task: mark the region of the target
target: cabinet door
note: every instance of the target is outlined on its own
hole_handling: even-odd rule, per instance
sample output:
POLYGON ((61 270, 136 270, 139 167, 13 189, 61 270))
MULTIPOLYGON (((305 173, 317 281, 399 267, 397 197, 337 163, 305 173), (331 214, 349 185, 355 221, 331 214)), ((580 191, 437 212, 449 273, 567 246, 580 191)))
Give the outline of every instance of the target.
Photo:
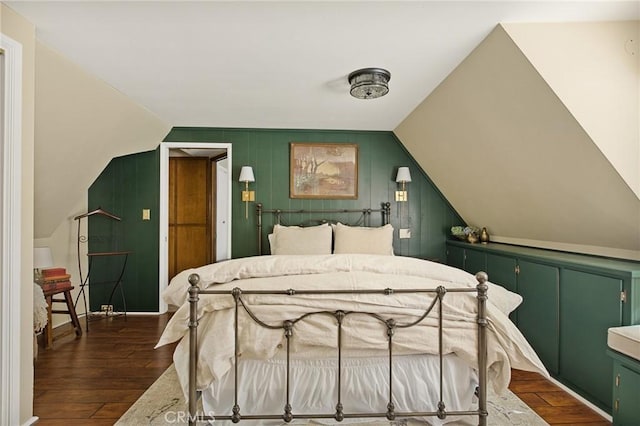
POLYGON ((464 265, 464 249, 456 246, 448 245, 447 248, 447 264, 456 268, 463 269, 464 265))
POLYGON ((616 426, 631 426, 640 424, 640 409, 639 405, 640 385, 640 374, 632 370, 627 368, 619 363, 615 364, 615 371, 617 378, 614 382, 615 390, 614 395, 616 399, 614 403, 613 418, 613 424, 616 426))
POLYGON ((622 325, 622 303, 620 298, 623 282, 619 279, 574 270, 564 269, 561 276, 560 301, 562 307, 560 319, 561 330, 560 352, 561 356, 560 375, 595 398, 605 407, 611 407, 612 399, 610 381, 613 368, 611 359, 607 355, 607 332, 608 328, 622 325))
POLYGON ((559 354, 559 268, 527 261, 519 260, 518 265, 519 271, 517 281, 517 291, 523 298, 523 302, 517 310, 518 320, 518 327, 530 343, 548 370, 553 374, 558 374, 559 354))
POLYGON ((489 281, 495 284, 498 284, 513 292, 517 292, 516 281, 517 281, 516 270, 517 262, 515 258, 489 253, 488 252, 486 259, 486 271, 489 276, 489 281))
MULTIPOLYGON (((517 263, 515 258, 495 254, 491 253, 487 253, 486 258, 486 271, 489 277, 489 281, 502 286, 508 290, 513 292, 517 292, 517 282, 516 269, 517 263)), ((508 316, 517 325, 517 309, 508 316)), ((491 294, 489 294, 489 301, 491 298, 491 294)))
POLYGON ((483 252, 475 250, 465 249, 465 255, 464 270, 474 275, 478 272, 482 271, 486 271, 486 254, 483 252))

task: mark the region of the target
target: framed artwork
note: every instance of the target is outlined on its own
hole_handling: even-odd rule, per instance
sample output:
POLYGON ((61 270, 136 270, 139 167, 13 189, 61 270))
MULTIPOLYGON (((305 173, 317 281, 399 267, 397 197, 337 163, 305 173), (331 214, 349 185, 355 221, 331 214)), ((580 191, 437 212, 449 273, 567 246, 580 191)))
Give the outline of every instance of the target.
POLYGON ((290 160, 290 198, 330 199, 358 199, 358 145, 354 144, 324 143, 291 143, 290 160))

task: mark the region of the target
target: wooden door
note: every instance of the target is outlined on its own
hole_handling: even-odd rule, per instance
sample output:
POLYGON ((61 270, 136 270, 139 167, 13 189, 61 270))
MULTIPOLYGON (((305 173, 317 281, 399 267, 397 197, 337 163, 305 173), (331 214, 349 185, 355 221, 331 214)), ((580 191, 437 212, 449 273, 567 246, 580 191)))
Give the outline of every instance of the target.
POLYGON ((210 159, 200 157, 171 157, 169 163, 169 280, 184 269, 202 266, 213 262, 212 243, 213 236, 212 229, 213 208, 211 181, 212 183, 210 159))

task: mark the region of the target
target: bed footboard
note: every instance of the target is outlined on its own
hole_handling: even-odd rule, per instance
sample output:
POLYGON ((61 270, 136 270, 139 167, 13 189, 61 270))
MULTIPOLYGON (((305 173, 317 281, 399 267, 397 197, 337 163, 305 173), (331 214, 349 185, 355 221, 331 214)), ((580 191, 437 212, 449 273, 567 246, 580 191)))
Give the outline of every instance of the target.
POLYGON ((333 419, 339 422, 348 418, 377 417, 393 420, 399 417, 429 417, 433 416, 443 419, 449 416, 477 416, 479 425, 483 426, 487 424, 487 324, 486 307, 488 284, 488 275, 481 271, 475 276, 479 284, 474 288, 457 288, 447 289, 442 286, 432 289, 408 289, 396 290, 388 288, 381 290, 318 290, 246 291, 236 288, 232 290, 201 290, 198 286, 200 278, 196 273, 189 276, 189 298, 190 308, 189 331, 189 388, 188 395, 189 425, 195 425, 197 421, 218 420, 230 420, 235 423, 243 419, 254 420, 279 420, 290 422, 295 419, 333 419), (198 303, 200 294, 232 295, 235 301, 235 371, 234 404, 231 415, 213 417, 197 412, 197 402, 199 397, 196 383, 198 351, 197 331, 198 325, 198 303), (333 319, 337 327, 337 344, 338 364, 337 385, 338 399, 333 413, 294 415, 289 399, 290 339, 293 335, 295 323, 311 315, 323 315, 333 319), (385 411, 373 413, 345 413, 342 405, 341 394, 342 342, 341 338, 342 322, 347 315, 367 315, 378 321, 385 327, 388 339, 389 377, 388 403, 385 411), (254 321, 263 327, 274 329, 282 329, 286 340, 286 398, 282 415, 241 415, 241 408, 238 404, 238 313, 242 308, 254 321), (397 412, 393 403, 393 337, 396 329, 415 326, 426 318, 435 308, 438 312, 439 359, 440 363, 439 382, 439 398, 437 411, 427 412, 397 412), (448 292, 452 293, 475 292, 477 297, 478 365, 478 409, 469 411, 447 411, 443 396, 443 343, 442 300, 448 292), (420 318, 410 323, 400 323, 392 318, 386 318, 374 313, 357 311, 323 311, 311 312, 294 319, 289 319, 276 326, 262 322, 243 301, 242 296, 252 294, 262 294, 287 296, 317 294, 384 294, 389 295, 402 293, 431 293, 436 296, 420 318))

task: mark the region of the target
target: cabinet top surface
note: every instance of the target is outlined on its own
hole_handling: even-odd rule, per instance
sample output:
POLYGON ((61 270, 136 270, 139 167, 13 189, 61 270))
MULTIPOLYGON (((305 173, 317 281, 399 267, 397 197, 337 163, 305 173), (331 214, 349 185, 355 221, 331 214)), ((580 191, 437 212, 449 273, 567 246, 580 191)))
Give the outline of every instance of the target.
POLYGON ((634 277, 640 277, 640 262, 637 262, 629 260, 615 259, 582 254, 526 247, 499 243, 486 243, 488 244, 477 243, 473 244, 455 240, 448 240, 446 244, 456 246, 463 247, 467 249, 520 257, 533 258, 552 261, 556 263, 560 262, 566 264, 578 265, 630 273, 634 277))

